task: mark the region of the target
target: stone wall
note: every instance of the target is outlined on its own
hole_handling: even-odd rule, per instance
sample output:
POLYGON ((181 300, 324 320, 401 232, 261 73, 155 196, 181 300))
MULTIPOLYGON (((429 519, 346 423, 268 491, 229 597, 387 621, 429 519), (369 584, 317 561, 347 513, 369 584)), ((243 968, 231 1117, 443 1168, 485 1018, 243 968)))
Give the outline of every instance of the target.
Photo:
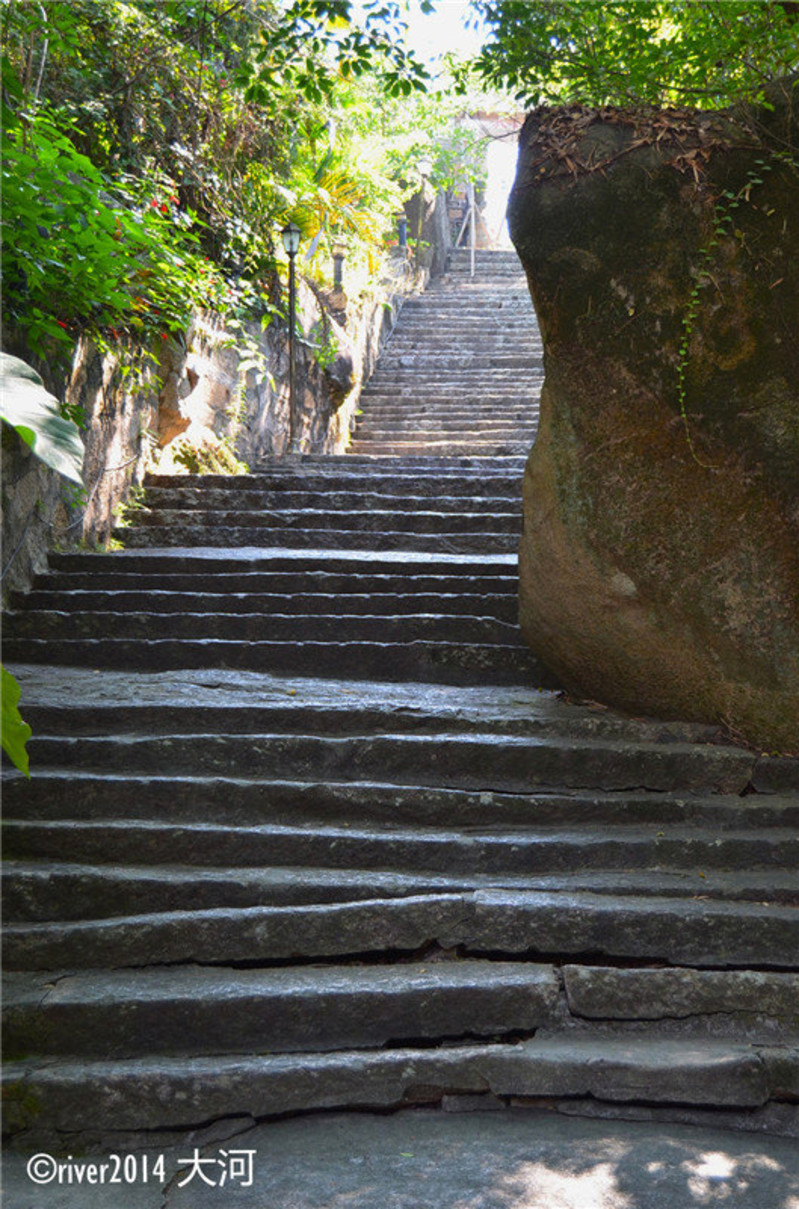
MULTIPOLYGON (((35 573, 45 570, 48 549, 74 545, 103 546, 111 536, 117 511, 147 471, 188 473, 193 469, 235 470, 242 462, 254 467, 264 457, 284 455, 288 445, 288 345, 286 324, 276 321, 263 332, 258 324, 249 326, 246 337, 229 330, 215 316, 201 315, 184 337, 172 337, 151 354, 138 350, 126 356, 126 363, 83 340, 77 347, 68 381, 30 355, 23 343, 6 335, 5 348, 35 365, 53 394, 84 410, 84 498, 35 458, 13 431, 4 427, 2 444, 3 596, 13 588, 27 589, 35 573)), ((356 299, 299 282, 296 390, 299 401, 301 445, 305 453, 341 453, 345 450, 363 382, 368 378, 407 294, 425 285, 427 274, 398 257, 383 282, 369 295, 356 299)))
POLYGON ((510 205, 510 230, 529 280, 544 340, 545 374, 539 435, 527 465, 521 562, 521 623, 530 644, 571 691, 637 713, 722 723, 734 735, 770 750, 797 751, 799 737, 799 172, 783 151, 799 144, 795 82, 774 91, 774 106, 742 127, 739 115, 542 109, 529 117, 522 132, 517 177, 510 205))

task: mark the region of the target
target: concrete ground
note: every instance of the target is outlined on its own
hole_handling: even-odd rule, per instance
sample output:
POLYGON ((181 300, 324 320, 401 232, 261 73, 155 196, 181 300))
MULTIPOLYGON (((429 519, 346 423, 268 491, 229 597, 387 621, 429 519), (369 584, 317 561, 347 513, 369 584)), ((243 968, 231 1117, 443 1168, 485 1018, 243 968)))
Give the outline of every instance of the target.
POLYGON ((249 1127, 229 1121, 179 1143, 169 1134, 160 1148, 143 1151, 132 1143, 102 1150, 74 1154, 58 1173, 42 1152, 37 1159, 10 1152, 4 1159, 3 1209, 708 1209, 799 1209, 799 1142, 793 1139, 680 1125, 584 1119, 538 1110, 457 1113, 411 1110, 387 1116, 349 1113, 326 1114, 249 1127), (87 1165, 106 1163, 104 1176, 87 1165), (86 1184, 90 1174, 106 1183, 86 1184))

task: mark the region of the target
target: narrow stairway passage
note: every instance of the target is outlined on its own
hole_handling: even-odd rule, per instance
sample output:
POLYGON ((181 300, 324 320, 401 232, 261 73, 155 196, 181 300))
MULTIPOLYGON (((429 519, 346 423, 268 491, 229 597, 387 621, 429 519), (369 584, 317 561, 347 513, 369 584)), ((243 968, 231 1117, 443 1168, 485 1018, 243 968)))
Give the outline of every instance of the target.
POLYGON ((405 307, 365 398, 349 455, 282 459, 235 478, 149 477, 144 504, 113 554, 60 553, 5 619, 5 656, 21 683, 31 727, 31 780, 5 772, 5 1130, 16 1146, 95 1147, 118 1131, 185 1130, 224 1118, 271 1119, 309 1110, 535 1104, 572 1112, 692 1120, 721 1111, 730 1125, 799 1137, 799 762, 737 747, 713 727, 623 717, 606 709, 568 703, 523 643, 516 623, 516 559, 523 461, 536 430, 541 348, 516 258, 481 253, 475 282, 457 252, 448 278, 405 307))

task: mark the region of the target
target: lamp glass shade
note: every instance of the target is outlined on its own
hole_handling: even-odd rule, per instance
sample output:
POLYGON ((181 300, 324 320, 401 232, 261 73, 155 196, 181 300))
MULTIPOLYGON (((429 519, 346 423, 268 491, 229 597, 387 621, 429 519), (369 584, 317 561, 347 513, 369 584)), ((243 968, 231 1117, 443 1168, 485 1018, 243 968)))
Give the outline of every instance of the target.
POLYGON ((284 247, 288 255, 292 256, 296 254, 299 248, 301 237, 301 232, 298 226, 291 221, 281 232, 284 247))
POLYGON ((429 177, 432 171, 432 161, 428 158, 419 160, 418 167, 421 177, 429 177))
POLYGON ((334 258, 339 258, 343 259, 346 255, 347 251, 347 246, 345 242, 339 239, 334 242, 332 248, 332 254, 334 258))

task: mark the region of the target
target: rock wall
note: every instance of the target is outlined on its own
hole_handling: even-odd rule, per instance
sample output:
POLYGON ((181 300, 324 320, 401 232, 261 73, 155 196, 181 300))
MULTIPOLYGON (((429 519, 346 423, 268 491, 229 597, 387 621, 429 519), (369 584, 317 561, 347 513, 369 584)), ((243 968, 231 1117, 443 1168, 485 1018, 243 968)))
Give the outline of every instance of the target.
MULTIPOLYGON (((53 394, 84 411, 84 497, 39 462, 14 432, 4 426, 2 435, 3 593, 29 587, 34 575, 45 570, 48 550, 76 545, 103 546, 109 541, 119 509, 148 470, 183 474, 205 470, 231 471, 286 452, 289 438, 288 344, 286 324, 277 322, 263 330, 255 323, 243 333, 227 330, 216 316, 200 315, 186 334, 168 339, 155 351, 129 350, 124 357, 101 352, 89 341, 79 342, 67 381, 35 357, 10 332, 4 335, 4 348, 35 365, 53 394)), ((298 329, 296 381, 303 453, 344 453, 364 380, 368 378, 407 294, 424 286, 427 273, 417 272, 405 259, 397 259, 383 282, 369 296, 350 300, 341 292, 324 293, 301 280, 298 290, 298 329)))
POLYGON ((540 431, 525 472, 524 529, 520 554, 522 627, 530 644, 572 692, 633 712, 723 723, 732 734, 768 750, 799 751, 799 170, 785 147, 799 145, 799 93, 793 80, 774 90, 774 108, 754 115, 600 111, 572 108, 530 114, 521 134, 517 177, 509 208, 511 234, 527 273, 546 348, 540 431))

